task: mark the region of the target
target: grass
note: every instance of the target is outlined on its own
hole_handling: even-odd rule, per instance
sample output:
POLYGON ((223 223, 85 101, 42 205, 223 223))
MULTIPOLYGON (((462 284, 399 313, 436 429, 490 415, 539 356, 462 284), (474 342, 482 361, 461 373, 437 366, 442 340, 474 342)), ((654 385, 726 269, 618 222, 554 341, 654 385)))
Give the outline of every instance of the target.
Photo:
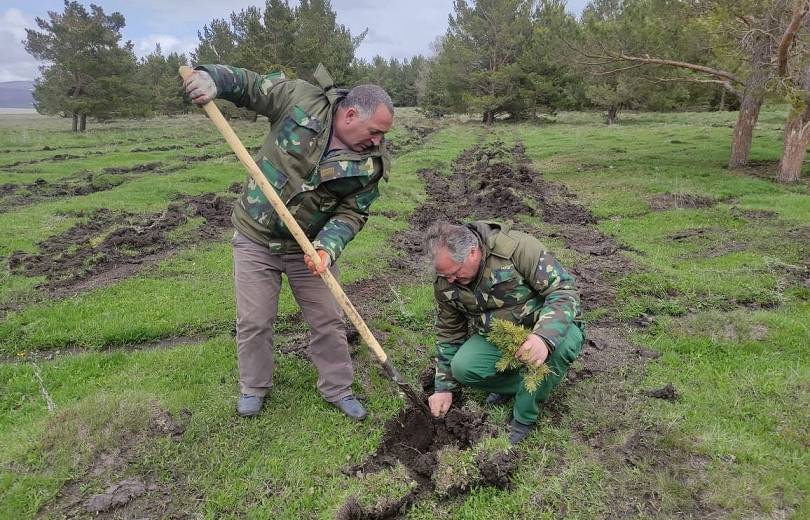
MULTIPOLYGON (((725 517, 805 517, 810 515, 808 446, 810 294, 795 273, 808 259, 809 194, 805 183, 789 186, 725 168, 734 114, 625 114, 620 125, 605 127, 596 114, 568 113, 545 125, 497 125, 489 132, 467 122, 449 121, 423 141, 410 136, 405 126, 434 125, 405 110, 391 136, 407 142, 367 226, 340 259, 343 283, 377 279, 382 286, 381 316, 372 326, 384 332, 383 347, 407 378, 414 382, 432 357, 433 296, 428 278, 390 284, 388 261, 398 254, 389 241, 425 198, 418 172, 426 167, 449 173, 454 157, 477 142, 521 142, 544 178, 568 185, 599 219, 598 228, 624 246, 635 269, 609 279, 617 288, 616 308, 594 310, 590 318, 615 311, 623 320, 652 314, 653 326, 629 332, 635 344, 662 354, 644 369, 632 365, 561 388, 554 414, 545 414, 530 438, 509 491, 479 486, 456 498, 429 495, 410 511, 407 518, 562 518, 718 516, 725 517), (717 202, 704 208, 675 207, 651 212, 650 201, 665 194, 704 196, 717 202), (643 390, 674 384, 681 398, 672 402, 644 397, 643 390), (745 211, 774 211, 769 217, 750 220, 745 211)), ((356 389, 371 413, 366 423, 351 423, 322 401, 314 389, 317 375, 309 363, 292 355, 278 354, 274 389, 264 413, 254 421, 238 420, 232 411, 238 375, 231 332, 234 314, 230 249, 225 237, 219 242, 183 245, 183 250, 135 276, 62 300, 50 300, 36 285, 42 281, 0 270, 0 305, 11 305, 0 326, 0 518, 59 517, 57 493, 71 482, 80 482, 86 497, 127 476, 140 475, 174 493, 185 510, 210 518, 330 518, 350 495, 366 506, 403 495, 411 486, 399 468, 357 479, 340 471, 363 460, 379 445, 384 423, 404 405, 365 347, 355 352, 356 389), (186 432, 178 442, 153 431, 154 414, 165 409, 177 418, 190 411, 186 432), (165 349, 146 342, 183 336, 205 338, 165 349), (57 408, 49 413, 45 391, 57 408), (103 466, 112 455, 122 463, 103 466)), ((184 156, 223 151, 212 125, 201 117, 97 125, 81 136, 69 133, 65 120, 13 116, 0 122, 0 165, 70 153, 104 152, 81 159, 21 165, 3 170, 3 182, 26 184, 40 176, 54 182, 77 173, 156 161, 181 166, 184 156), (173 150, 132 153, 132 149, 181 144, 173 150)), ((244 174, 231 158, 214 158, 179 170, 124 176, 124 182, 91 195, 37 201, 0 212, 0 255, 38 250, 38 243, 83 220, 78 212, 101 208, 145 214, 163 210, 176 195, 224 191, 244 174)), ((783 110, 763 111, 752 151, 754 161, 778 160, 783 110)), ((279 334, 298 331, 295 303, 287 290, 281 294, 279 334)), ((557 238, 540 237, 568 267, 585 260, 557 238)), ((267 129, 265 123, 236 123, 248 147, 257 147, 267 129)), ((467 467, 466 454, 448 452, 450 467, 467 467)), ((505 424, 508 409, 491 409, 492 421, 505 424)), ((529 216, 523 222, 554 231, 529 216)))

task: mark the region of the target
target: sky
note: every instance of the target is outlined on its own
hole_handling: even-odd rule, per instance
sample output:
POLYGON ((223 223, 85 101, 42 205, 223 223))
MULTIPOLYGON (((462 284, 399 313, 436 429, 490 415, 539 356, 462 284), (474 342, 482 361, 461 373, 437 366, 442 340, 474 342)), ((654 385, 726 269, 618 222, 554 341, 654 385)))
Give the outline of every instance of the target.
MULTIPOLYGON (((453 10, 451 0, 331 0, 339 24, 346 25, 355 36, 368 27, 369 32, 357 51, 357 57, 369 59, 376 55, 402 59, 419 54, 430 56, 432 42, 446 31, 448 16, 453 10)), ((154 50, 156 43, 160 43, 164 55, 174 51, 188 53, 196 47, 198 30, 215 18, 228 18, 231 12, 253 5, 264 8, 265 1, 233 0, 226 2, 219 0, 93 0, 94 4, 101 6, 106 14, 117 11, 124 15, 127 25, 122 31, 124 41, 132 40, 137 56, 143 56, 154 50)), ((26 36, 25 28, 36 28, 35 17, 47 18, 47 11, 63 12, 63 0, 0 0, 0 78, 0 82, 36 79, 39 65, 25 50, 22 43, 26 36)), ((568 10, 576 14, 581 12, 588 0, 568 0, 568 10)), ((88 9, 91 0, 80 0, 88 9)), ((297 4, 297 0, 290 0, 291 5, 297 4)))

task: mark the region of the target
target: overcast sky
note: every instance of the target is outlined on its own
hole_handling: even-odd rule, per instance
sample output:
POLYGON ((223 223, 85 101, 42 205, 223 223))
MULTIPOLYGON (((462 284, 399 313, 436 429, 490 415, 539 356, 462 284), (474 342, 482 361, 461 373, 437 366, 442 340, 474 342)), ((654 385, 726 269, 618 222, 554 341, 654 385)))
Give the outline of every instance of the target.
MULTIPOLYGON (((448 15, 452 12, 452 0, 332 0, 331 4, 336 12, 338 23, 348 26, 354 36, 366 28, 370 30, 357 52, 358 57, 369 59, 377 54, 387 57, 407 58, 417 54, 429 55, 431 43, 446 31, 448 15)), ((227 18, 231 12, 240 10, 250 5, 265 6, 265 1, 233 0, 226 2, 219 0, 94 0, 107 14, 117 11, 123 14, 126 20, 126 27, 122 30, 124 39, 133 41, 137 55, 142 56, 152 51, 159 41, 164 54, 173 51, 188 53, 198 44, 197 31, 214 18, 227 18)), ((21 42, 25 37, 25 28, 36 28, 35 17, 47 18, 47 11, 63 12, 63 0, 0 0, 0 82, 35 79, 38 75, 38 64, 26 52, 21 42)), ((569 11, 579 14, 588 0, 568 0, 569 11)), ((89 8, 90 0, 81 2, 89 8)))

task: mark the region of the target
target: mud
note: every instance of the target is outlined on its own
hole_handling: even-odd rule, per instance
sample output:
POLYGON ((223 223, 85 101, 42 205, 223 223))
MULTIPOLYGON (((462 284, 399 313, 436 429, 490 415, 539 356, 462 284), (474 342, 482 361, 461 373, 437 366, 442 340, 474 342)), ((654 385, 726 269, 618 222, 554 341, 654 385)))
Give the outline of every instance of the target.
POLYGON ((89 214, 76 215, 86 220, 63 233, 38 243, 38 253, 14 252, 9 256, 9 268, 13 273, 28 276, 45 276, 45 282, 37 287, 48 290, 53 297, 73 294, 129 276, 143 268, 173 253, 182 243, 218 239, 230 225, 231 196, 226 199, 212 193, 195 196, 182 196, 163 212, 145 216, 126 213, 114 213, 106 209, 97 210, 89 214), (204 218, 203 224, 184 239, 172 238, 168 234, 193 218, 204 218))
MULTIPOLYGON (((337 513, 337 518, 341 520, 395 518, 405 513, 421 497, 436 490, 436 475, 439 453, 445 446, 467 451, 484 438, 496 435, 498 431, 487 420, 487 414, 455 408, 451 409, 444 418, 435 418, 422 412, 421 408, 409 407, 386 423, 383 439, 376 452, 362 464, 343 470, 347 475, 359 477, 364 473, 375 472, 403 464, 417 485, 409 494, 366 509, 352 496, 337 513)), ((490 456, 479 453, 474 460, 478 470, 477 477, 442 490, 442 496, 454 496, 467 492, 473 485, 486 485, 504 488, 508 486, 517 464, 518 457, 515 452, 496 452, 490 456)))

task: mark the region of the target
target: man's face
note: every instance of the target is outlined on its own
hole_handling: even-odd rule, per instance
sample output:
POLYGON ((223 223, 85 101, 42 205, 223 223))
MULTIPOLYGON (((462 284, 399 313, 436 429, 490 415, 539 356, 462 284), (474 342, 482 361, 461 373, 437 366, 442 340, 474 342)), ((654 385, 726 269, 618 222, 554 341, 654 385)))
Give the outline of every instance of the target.
POLYGON ((479 248, 473 247, 465 259, 461 262, 454 261, 449 250, 445 247, 440 247, 436 253, 434 261, 434 267, 437 275, 447 279, 449 283, 453 283, 463 285, 468 285, 474 281, 477 277, 481 259, 481 252, 479 248))
POLYGON ((366 119, 362 119, 360 113, 353 107, 337 111, 334 126, 335 137, 350 149, 356 152, 362 152, 379 145, 385 133, 389 131, 393 123, 393 116, 385 105, 379 105, 371 116, 366 119))

